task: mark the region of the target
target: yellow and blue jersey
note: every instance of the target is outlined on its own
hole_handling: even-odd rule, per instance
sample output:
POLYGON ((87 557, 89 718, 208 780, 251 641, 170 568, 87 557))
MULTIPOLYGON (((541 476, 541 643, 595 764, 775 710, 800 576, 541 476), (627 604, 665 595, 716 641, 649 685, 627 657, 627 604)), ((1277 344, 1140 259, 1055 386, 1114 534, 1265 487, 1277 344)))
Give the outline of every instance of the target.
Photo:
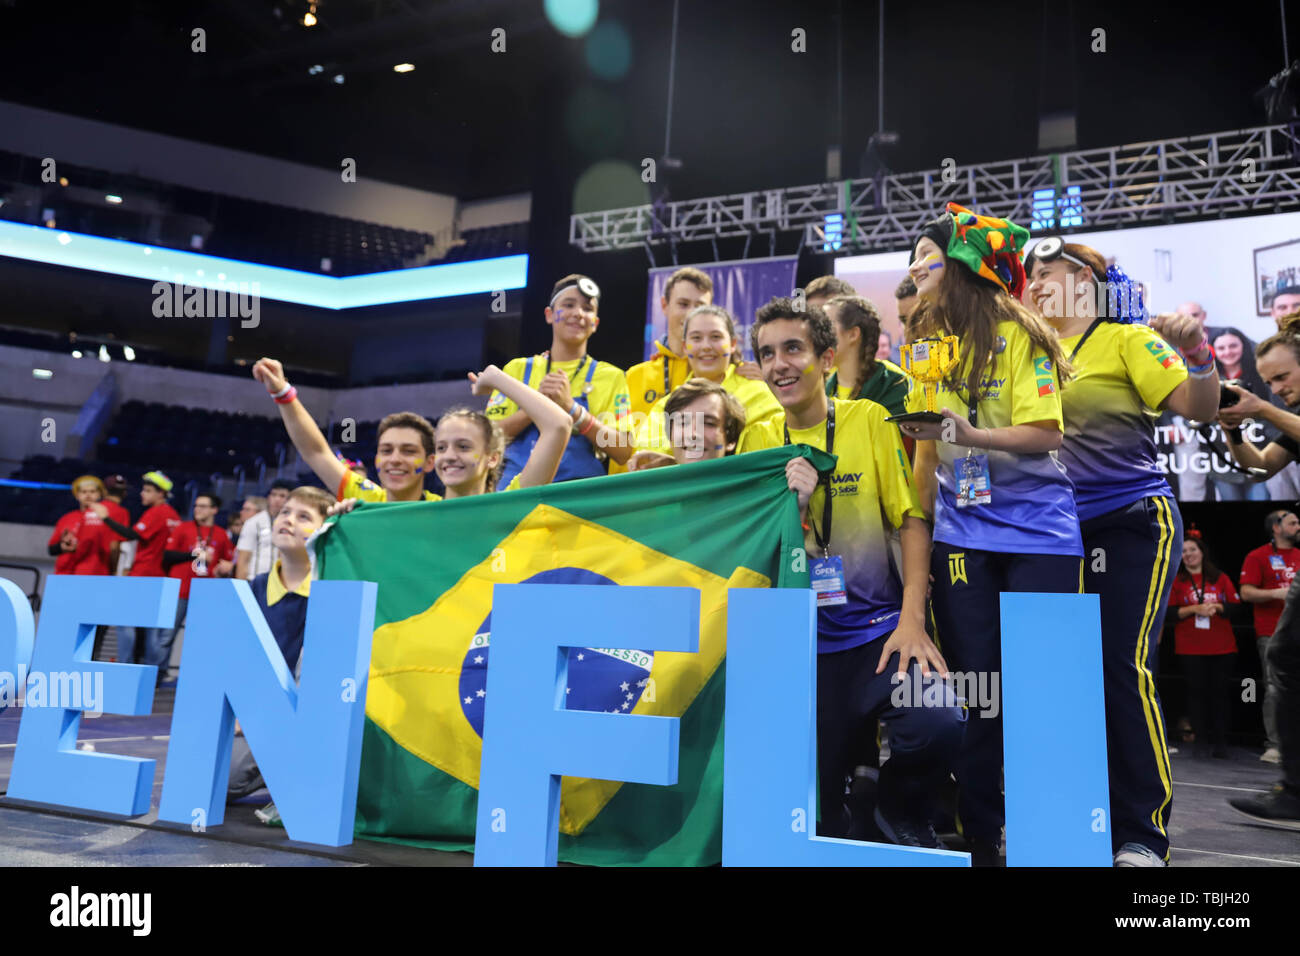
MULTIPOLYGON (((1086 520, 1151 496, 1172 497, 1171 490, 1158 464, 1154 433, 1155 418, 1170 393, 1188 377, 1184 362, 1159 334, 1148 326, 1105 321, 1098 325, 1074 358, 1075 377, 1062 390, 1065 433, 1059 456, 1073 485, 1079 519, 1086 520)), ((1074 351, 1082 335, 1061 340, 1067 354, 1074 351)))
MULTIPOLYGON (((938 456, 933 540, 953 545, 998 552, 1083 556, 1082 545, 1072 486, 1064 466, 1054 453, 1022 454, 967 447, 948 442, 935 441, 938 456), (987 454, 991 489, 990 503, 957 508, 955 462, 969 454, 987 454)), ((1058 372, 1047 355, 1035 347, 1025 330, 1015 321, 999 321, 996 331, 998 346, 982 380, 977 415, 977 428, 997 428, 1044 421, 1063 426, 1058 372)), ((937 410, 947 406, 954 414, 970 417, 963 381, 953 390, 943 383, 938 386, 937 410)), ((914 411, 924 410, 924 390, 917 385, 908 395, 908 409, 914 411)))
MULTIPOLYGON (((898 625, 903 588, 889 548, 889 535, 908 515, 923 518, 911 467, 904 452, 898 427, 885 421, 887 410, 875 402, 832 399, 835 409, 835 426, 832 452, 838 461, 828 483, 832 500, 830 554, 842 556, 847 603, 818 608, 818 652, 823 653, 850 649, 892 632, 898 625)), ((738 451, 755 451, 784 445, 785 411, 779 415, 744 431, 738 451)), ((826 421, 810 429, 790 428, 790 442, 826 450, 826 421)), ((808 510, 813 522, 821 525, 826 493, 825 482, 813 492, 808 510)), ((822 556, 811 528, 805 532, 805 546, 808 556, 822 556)))

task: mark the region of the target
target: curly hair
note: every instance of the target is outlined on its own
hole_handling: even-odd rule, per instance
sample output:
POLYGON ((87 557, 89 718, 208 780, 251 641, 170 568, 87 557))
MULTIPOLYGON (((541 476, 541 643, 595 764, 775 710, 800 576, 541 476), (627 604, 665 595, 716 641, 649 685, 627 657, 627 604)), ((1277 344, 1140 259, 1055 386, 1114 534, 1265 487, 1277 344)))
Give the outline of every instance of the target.
POLYGON ((1255 350, 1256 360, 1279 346, 1289 347, 1297 361, 1300 362, 1300 309, 1286 315, 1278 320, 1279 332, 1259 343, 1255 350))
POLYGON ((808 324, 808 329, 815 357, 823 355, 827 350, 835 348, 836 340, 833 328, 828 317, 819 307, 810 306, 804 310, 797 309, 794 305, 793 300, 787 297, 775 297, 756 311, 754 324, 751 328, 751 344, 754 354, 758 355, 758 342, 759 332, 762 326, 776 320, 785 319, 804 321, 808 324))

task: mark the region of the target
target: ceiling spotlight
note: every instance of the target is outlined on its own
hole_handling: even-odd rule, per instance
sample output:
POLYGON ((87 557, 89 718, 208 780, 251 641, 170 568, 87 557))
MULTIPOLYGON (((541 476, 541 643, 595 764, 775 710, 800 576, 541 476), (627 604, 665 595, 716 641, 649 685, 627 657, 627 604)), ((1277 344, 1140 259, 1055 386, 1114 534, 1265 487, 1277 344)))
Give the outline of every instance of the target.
POLYGON ((413 64, 409 63, 399 63, 393 67, 394 72, 405 73, 413 71, 415 68, 413 64))
POLYGON ((59 185, 62 187, 66 187, 70 184, 66 177, 59 177, 59 185))
POLYGON ((136 358, 136 354, 133 348, 129 346, 123 346, 123 350, 124 356, 127 361, 134 361, 136 358))
POLYGON ((106 345, 101 344, 98 354, 99 361, 107 363, 111 361, 111 358, 108 352, 106 345))
POLYGON ((308 70, 309 75, 317 75, 323 71, 324 67, 319 64, 311 66, 308 70))
POLYGON ((123 202, 123 198, 121 196, 109 194, 104 197, 106 201, 112 204, 120 204, 123 202))
POLYGON ((316 25, 317 21, 316 13, 317 5, 316 1, 309 4, 309 9, 302 19, 302 24, 306 27, 310 27, 316 25))
POLYGON ((336 74, 333 78, 333 82, 336 84, 343 84, 345 80, 344 74, 336 74))
POLYGON ((82 351, 78 350, 72 350, 71 354, 73 358, 79 359, 83 357, 82 351))
POLYGON ((32 368, 32 374, 33 378, 44 380, 48 380, 53 377, 53 373, 51 370, 39 368, 32 368))

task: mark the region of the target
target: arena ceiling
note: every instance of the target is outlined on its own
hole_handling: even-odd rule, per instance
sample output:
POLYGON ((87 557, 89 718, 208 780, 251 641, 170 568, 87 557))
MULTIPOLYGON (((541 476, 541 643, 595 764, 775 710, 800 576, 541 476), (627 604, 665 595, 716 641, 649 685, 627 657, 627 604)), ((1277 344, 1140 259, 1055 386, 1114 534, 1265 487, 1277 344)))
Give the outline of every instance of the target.
MULTIPOLYGON (((562 36, 546 18, 542 0, 318 0, 315 27, 301 25, 310 0, 72 3, 49 0, 0 0, 0 98, 326 167, 349 155, 374 178, 474 198, 559 186, 567 191, 582 171, 602 159, 634 164, 663 154, 672 5, 668 0, 605 0, 600 6, 601 45, 562 36), (506 29, 506 53, 491 51, 491 30, 506 29), (192 29, 205 29, 206 53, 192 52, 192 29), (402 61, 416 66, 409 74, 392 71, 402 61)), ((948 156, 960 163, 1034 154, 1040 113, 1074 108, 1082 147, 1261 125, 1265 116, 1251 94, 1284 65, 1277 3, 1264 0, 1205 8, 1170 2, 906 3, 886 0, 885 125, 901 137, 885 158, 895 170, 936 167, 948 156), (1105 53, 1093 50, 1097 28, 1105 30, 1105 53)), ((673 186, 674 198, 822 181, 828 143, 842 143, 844 175, 858 175, 867 137, 876 126, 877 4, 872 0, 689 0, 681 5, 671 151, 683 164, 673 186), (807 31, 807 54, 795 57, 790 49, 792 28, 807 31)), ((1300 54, 1300 8, 1290 24, 1292 57, 1300 54)))

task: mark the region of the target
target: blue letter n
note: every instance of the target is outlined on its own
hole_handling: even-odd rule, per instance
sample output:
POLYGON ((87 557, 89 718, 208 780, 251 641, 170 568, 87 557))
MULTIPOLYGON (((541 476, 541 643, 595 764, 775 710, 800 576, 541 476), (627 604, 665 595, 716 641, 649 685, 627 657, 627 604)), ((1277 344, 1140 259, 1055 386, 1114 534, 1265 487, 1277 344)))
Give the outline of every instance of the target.
POLYGON ((297 686, 246 582, 227 580, 194 580, 187 617, 187 630, 158 819, 181 823, 221 824, 224 815, 235 715, 292 839, 332 846, 347 845, 352 839, 364 719, 365 697, 377 586, 372 582, 313 581, 307 612, 301 685, 297 686))

